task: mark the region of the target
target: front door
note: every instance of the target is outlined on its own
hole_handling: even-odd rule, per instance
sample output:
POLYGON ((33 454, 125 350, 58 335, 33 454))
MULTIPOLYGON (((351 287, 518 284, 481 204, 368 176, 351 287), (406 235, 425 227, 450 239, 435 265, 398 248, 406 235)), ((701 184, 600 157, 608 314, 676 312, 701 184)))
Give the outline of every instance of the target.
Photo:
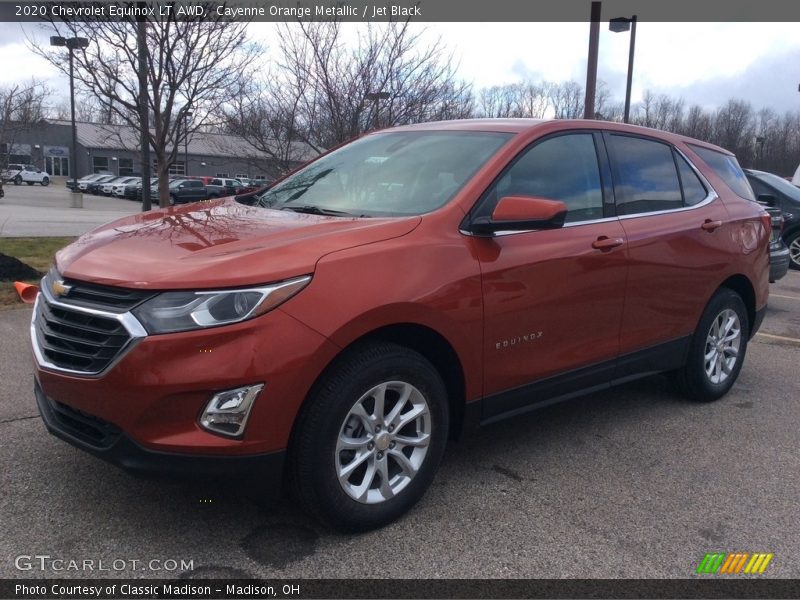
POLYGON ((563 201, 568 209, 564 228, 500 234, 490 238, 474 238, 481 267, 485 313, 484 320, 484 420, 576 389, 608 384, 619 349, 619 336, 627 265, 625 257, 626 243, 624 230, 616 217, 609 215, 613 208, 607 164, 597 158, 604 155, 599 134, 578 132, 544 138, 526 149, 484 194, 475 214, 490 214, 500 197, 516 195, 538 196, 563 201))

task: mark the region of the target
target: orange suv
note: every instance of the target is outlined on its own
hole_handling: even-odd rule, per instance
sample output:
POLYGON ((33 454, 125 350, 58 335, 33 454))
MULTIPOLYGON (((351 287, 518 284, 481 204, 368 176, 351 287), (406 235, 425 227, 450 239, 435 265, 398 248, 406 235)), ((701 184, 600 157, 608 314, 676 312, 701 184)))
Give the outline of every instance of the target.
POLYGON ((450 436, 557 401, 664 371, 691 400, 712 401, 726 394, 739 376, 749 339, 760 326, 767 300, 770 218, 757 203, 733 154, 697 140, 643 128, 595 121, 471 120, 415 125, 366 135, 321 157, 257 194, 140 214, 98 228, 59 252, 40 289, 31 324, 36 400, 49 432, 91 453, 135 472, 252 474, 276 492, 285 479, 304 508, 329 525, 351 531, 383 526, 408 510, 430 485, 450 436))

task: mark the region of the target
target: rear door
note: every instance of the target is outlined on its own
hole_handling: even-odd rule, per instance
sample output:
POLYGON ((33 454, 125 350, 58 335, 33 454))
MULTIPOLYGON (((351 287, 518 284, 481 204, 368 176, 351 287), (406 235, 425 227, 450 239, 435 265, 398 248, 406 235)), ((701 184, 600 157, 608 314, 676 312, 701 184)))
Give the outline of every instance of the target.
POLYGON ((607 385, 618 350, 626 269, 624 232, 613 212, 609 173, 599 132, 570 132, 541 139, 520 154, 484 194, 474 216, 490 215, 500 197, 517 195, 538 196, 564 201, 569 211, 563 228, 522 232, 502 232, 491 238, 474 238, 481 266, 485 316, 484 335, 485 387, 484 420, 587 387, 607 385))
POLYGON ((625 377, 626 369, 662 371, 682 364, 689 339, 707 302, 718 284, 717 273, 724 271, 730 260, 724 237, 730 234, 727 226, 728 216, 724 205, 708 183, 684 155, 671 145, 657 139, 607 131, 605 138, 613 173, 617 212, 627 239, 628 274, 620 340, 621 361, 618 376, 625 377))

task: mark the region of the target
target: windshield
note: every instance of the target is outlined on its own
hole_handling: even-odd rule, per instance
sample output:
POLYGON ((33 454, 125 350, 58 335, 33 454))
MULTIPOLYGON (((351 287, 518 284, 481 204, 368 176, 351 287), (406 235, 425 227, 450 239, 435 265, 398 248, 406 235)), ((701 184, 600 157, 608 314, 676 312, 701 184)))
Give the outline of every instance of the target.
POLYGON ((374 134, 355 141, 314 162, 258 196, 256 204, 262 207, 347 216, 375 216, 414 215, 429 212, 443 206, 467 181, 488 158, 495 153, 513 134, 488 132, 428 132, 412 131, 374 134))

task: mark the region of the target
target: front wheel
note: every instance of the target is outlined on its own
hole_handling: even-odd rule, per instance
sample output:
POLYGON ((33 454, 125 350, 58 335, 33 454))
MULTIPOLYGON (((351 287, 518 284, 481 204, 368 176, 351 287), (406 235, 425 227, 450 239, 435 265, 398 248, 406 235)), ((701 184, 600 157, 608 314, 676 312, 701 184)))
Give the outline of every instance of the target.
POLYGON ((446 390, 442 379, 430 362, 418 353, 396 344, 377 342, 360 346, 343 356, 315 388, 298 422, 289 451, 289 478, 295 495, 306 510, 327 525, 342 531, 363 531, 383 526, 398 518, 418 501, 432 482, 445 448, 448 429, 448 410, 446 390))
POLYGON ((14 185, 18 186, 22 184, 22 177, 19 175, 18 175, 13 179, 14 185))
POLYGON ((698 327, 693 336, 686 364, 680 369, 673 373, 673 378, 679 390, 690 399, 702 402, 714 401, 726 394, 734 384, 741 370, 746 351, 750 328, 747 310, 740 296, 732 290, 723 287, 712 298, 701 317, 698 327))
POLYGON ((797 270, 800 270, 800 230, 797 230, 788 236, 786 240, 786 244, 789 249, 790 259, 790 267, 797 270))
POLYGON ((41 185, 44 186, 48 186, 50 182, 49 178, 47 177, 46 177, 41 181, 41 185))

